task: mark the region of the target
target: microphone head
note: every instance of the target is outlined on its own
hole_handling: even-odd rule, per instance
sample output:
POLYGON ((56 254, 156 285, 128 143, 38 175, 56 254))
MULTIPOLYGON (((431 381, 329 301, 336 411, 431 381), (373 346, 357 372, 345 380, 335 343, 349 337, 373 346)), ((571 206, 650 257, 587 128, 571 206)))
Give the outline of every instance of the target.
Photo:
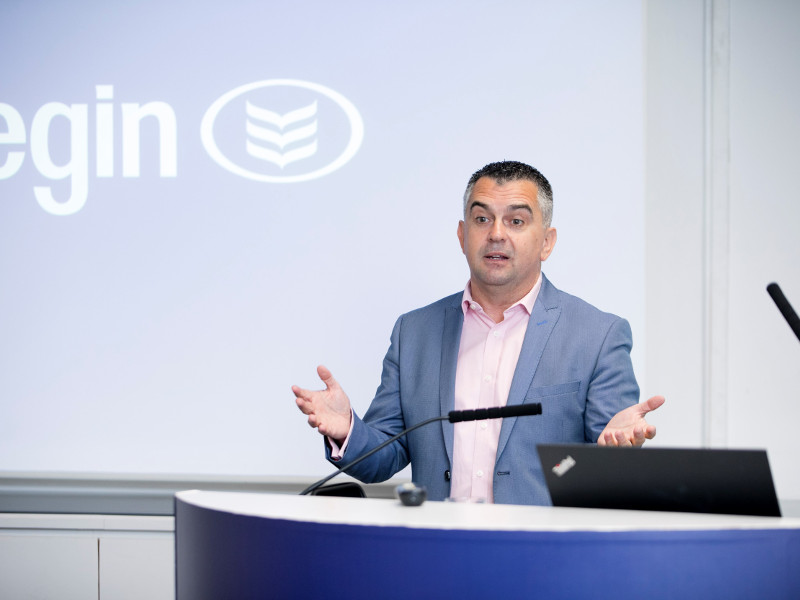
POLYGON ((395 490, 397 496, 403 505, 408 506, 420 506, 427 498, 427 489, 423 486, 417 486, 414 482, 409 482, 397 486, 395 490))

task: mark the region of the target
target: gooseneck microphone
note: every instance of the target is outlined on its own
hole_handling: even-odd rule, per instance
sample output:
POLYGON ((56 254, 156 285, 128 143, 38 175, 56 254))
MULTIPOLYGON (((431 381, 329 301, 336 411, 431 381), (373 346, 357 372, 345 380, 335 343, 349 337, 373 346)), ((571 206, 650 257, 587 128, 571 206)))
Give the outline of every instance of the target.
POLYGON ((391 437, 379 445, 344 466, 339 468, 331 474, 311 485, 302 491, 299 495, 308 495, 339 474, 346 472, 351 468, 395 441, 412 431, 434 422, 447 420, 451 423, 479 420, 516 417, 542 414, 542 403, 531 403, 509 406, 457 411, 451 411, 445 416, 434 417, 416 424, 391 437))
POLYGON ((783 293, 777 283, 771 283, 766 287, 767 291, 772 298, 776 305, 799 340, 800 340, 800 319, 783 293))
POLYGON ((532 403, 499 407, 495 407, 470 410, 450 411, 447 417, 441 417, 440 420, 446 418, 452 423, 500 418, 501 419, 520 416, 537 415, 542 415, 542 408, 540 403, 532 403))

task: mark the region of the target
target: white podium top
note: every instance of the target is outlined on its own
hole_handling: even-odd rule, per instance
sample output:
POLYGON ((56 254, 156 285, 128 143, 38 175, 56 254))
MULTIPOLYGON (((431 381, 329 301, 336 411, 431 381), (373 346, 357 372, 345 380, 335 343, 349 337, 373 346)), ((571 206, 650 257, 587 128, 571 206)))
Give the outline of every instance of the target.
POLYGON ((203 508, 243 515, 304 522, 432 529, 511 531, 672 531, 800 529, 800 518, 785 518, 667 512, 634 511, 442 502, 427 502, 419 507, 405 507, 398 500, 201 491, 191 490, 176 493, 178 500, 203 508))

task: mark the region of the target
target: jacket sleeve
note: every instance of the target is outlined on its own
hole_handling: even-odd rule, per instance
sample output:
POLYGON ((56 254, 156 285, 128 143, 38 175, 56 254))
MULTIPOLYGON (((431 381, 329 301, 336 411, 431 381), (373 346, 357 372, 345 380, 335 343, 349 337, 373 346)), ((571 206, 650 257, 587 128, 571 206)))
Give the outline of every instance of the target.
POLYGON ((617 317, 611 324, 602 343, 597 360, 588 388, 585 418, 585 436, 588 441, 596 442, 606 425, 615 414, 639 401, 639 388, 636 382, 630 355, 632 347, 632 333, 627 321, 617 317))

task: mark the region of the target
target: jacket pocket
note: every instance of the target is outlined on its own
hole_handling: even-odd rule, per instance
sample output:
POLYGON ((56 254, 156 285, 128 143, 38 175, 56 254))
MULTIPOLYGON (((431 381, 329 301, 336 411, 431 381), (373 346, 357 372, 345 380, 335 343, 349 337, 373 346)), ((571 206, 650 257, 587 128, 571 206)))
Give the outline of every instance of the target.
POLYGON ((535 425, 537 432, 536 439, 537 443, 576 443, 584 441, 584 418, 585 402, 579 398, 581 384, 579 380, 558 384, 531 388, 526 396, 526 402, 537 402, 542 404, 542 415, 535 425))
POLYGON ((525 399, 537 399, 548 398, 556 396, 572 394, 576 393, 580 388, 581 383, 580 379, 575 381, 553 385, 538 387, 529 389, 525 399))

